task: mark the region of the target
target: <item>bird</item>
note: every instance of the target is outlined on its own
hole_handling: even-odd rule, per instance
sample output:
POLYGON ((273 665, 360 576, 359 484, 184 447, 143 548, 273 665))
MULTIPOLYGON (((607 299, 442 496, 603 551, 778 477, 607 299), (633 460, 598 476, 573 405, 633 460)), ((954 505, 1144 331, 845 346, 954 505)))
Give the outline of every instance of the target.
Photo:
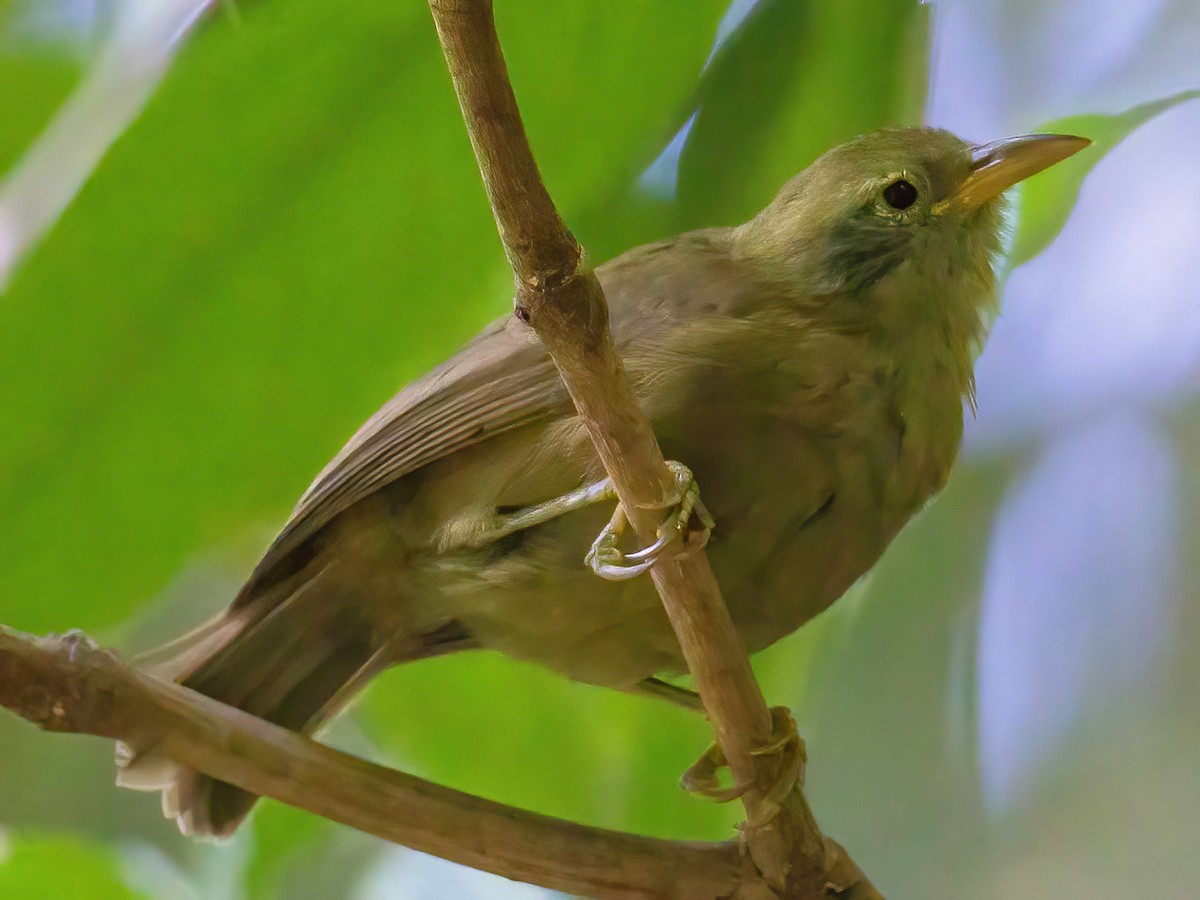
MULTIPOLYGON (((456 355, 401 390, 368 420, 315 479, 228 608, 210 622, 138 660, 146 670, 292 730, 312 735, 343 709, 374 675, 391 666, 481 647, 533 662, 576 681, 668 697, 674 690, 659 677, 687 670, 672 629, 645 570, 664 555, 691 552, 703 540, 735 626, 749 653, 767 647, 821 613, 873 566, 897 533, 945 484, 960 445, 966 407, 974 408, 974 364, 997 311, 997 273, 1002 257, 1006 188, 1080 151, 1091 141, 1070 135, 1032 134, 975 146, 940 128, 891 127, 866 134, 826 152, 789 181, 761 212, 743 224, 692 231, 630 250, 595 269, 610 308, 612 332, 634 392, 690 502, 655 546, 641 553, 623 549, 604 470, 546 351, 529 325, 514 315, 493 323, 456 355)), ((162 793, 164 811, 187 834, 225 838, 243 821, 257 797, 142 748, 118 748, 121 784, 162 793)))

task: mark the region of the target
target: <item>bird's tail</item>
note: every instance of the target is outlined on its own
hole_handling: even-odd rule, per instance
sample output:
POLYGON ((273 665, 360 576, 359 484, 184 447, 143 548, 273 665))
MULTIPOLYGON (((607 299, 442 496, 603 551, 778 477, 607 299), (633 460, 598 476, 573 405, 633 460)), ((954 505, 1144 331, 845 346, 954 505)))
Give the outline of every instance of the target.
MULTIPOLYGON (((366 682, 394 657, 386 654, 369 622, 358 613, 365 607, 335 593, 336 580, 327 569, 296 585, 285 582, 246 603, 237 604, 204 626, 137 661, 145 670, 292 730, 310 735, 340 710, 366 682)), ((147 749, 118 745, 118 784, 137 790, 162 790, 164 814, 175 819, 183 833, 221 838, 229 836, 256 802, 257 796, 189 769, 147 749)))

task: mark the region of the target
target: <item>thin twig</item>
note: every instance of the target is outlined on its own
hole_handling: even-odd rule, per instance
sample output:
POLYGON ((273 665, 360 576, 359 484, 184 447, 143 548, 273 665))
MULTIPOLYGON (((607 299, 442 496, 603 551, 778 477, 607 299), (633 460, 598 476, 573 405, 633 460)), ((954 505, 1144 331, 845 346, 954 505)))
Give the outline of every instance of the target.
MULTIPOLYGON (((524 131, 495 28, 491 0, 429 0, 432 13, 502 241, 515 278, 517 316, 533 328, 551 356, 621 500, 629 520, 643 540, 652 541, 674 486, 660 449, 630 387, 610 334, 607 305, 601 287, 578 243, 559 216, 542 181, 524 131)), ((753 752, 769 743, 772 720, 705 555, 699 553, 685 560, 659 563, 651 572, 734 780, 752 786, 742 798, 752 821, 779 775, 777 760, 753 752)), ((842 865, 840 847, 825 842, 797 785, 779 815, 768 826, 743 831, 751 856, 769 883, 789 896, 819 897, 825 894, 829 871, 842 865)))
POLYGON ((41 639, 0 626, 0 704, 47 730, 91 734, 128 743, 140 749, 153 748, 180 763, 257 794, 263 794, 384 839, 489 872, 568 893, 617 898, 711 898, 733 896, 746 875, 736 843, 710 844, 659 840, 588 827, 498 804, 378 766, 328 747, 175 684, 164 682, 133 669, 79 633, 41 639))
MULTIPOLYGON (((0 627, 0 703, 48 730, 88 733, 126 742, 142 750, 154 748, 177 762, 254 793, 266 795, 394 842, 494 873, 560 890, 602 897, 844 898, 878 900, 880 896, 839 846, 821 836, 797 784, 780 814, 764 826, 744 829, 743 838, 755 865, 749 867, 737 844, 702 844, 656 840, 590 828, 481 800, 341 753, 174 684, 166 684, 130 668, 79 634, 41 640, 0 627)), ((517 314, 532 325, 553 358, 639 535, 650 540, 674 486, 650 428, 640 413, 611 340, 603 292, 542 184, 526 140, 495 33, 490 0, 429 0, 516 283, 517 314)), ((743 799, 751 816, 760 809, 778 773, 771 757, 753 755, 771 737, 769 714, 705 557, 702 553, 687 560, 660 564, 651 572, 736 782, 754 784, 743 799)))

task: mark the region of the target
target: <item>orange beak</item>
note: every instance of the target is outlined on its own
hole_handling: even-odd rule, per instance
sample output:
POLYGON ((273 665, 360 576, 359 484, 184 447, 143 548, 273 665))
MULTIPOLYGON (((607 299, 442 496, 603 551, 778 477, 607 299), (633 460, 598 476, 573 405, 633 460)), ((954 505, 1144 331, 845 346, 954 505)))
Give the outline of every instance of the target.
POLYGON ((1070 135, 1048 134, 1032 134, 1003 139, 971 148, 972 162, 971 171, 950 195, 934 204, 932 211, 938 215, 948 211, 963 214, 972 212, 1013 185, 1068 158, 1092 143, 1090 139, 1070 135))

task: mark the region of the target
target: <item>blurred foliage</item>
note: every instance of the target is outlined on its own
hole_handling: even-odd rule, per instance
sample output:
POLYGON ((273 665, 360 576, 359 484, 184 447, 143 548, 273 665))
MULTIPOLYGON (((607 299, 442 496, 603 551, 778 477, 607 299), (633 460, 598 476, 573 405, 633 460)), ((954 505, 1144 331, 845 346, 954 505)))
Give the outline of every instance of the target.
POLYGON ((1154 117, 1183 102, 1200 98, 1200 90, 1187 90, 1163 99, 1142 104, 1117 115, 1092 114, 1071 116, 1048 122, 1039 130, 1050 133, 1076 134, 1092 138, 1094 145, 1073 158, 1030 179, 1021 186, 1020 214, 1014 243, 1009 256, 1010 266, 1014 267, 1027 261, 1043 251, 1055 238, 1065 225, 1087 174, 1102 158, 1133 131, 1154 117))
POLYGON ((4 124, 0 131, 0 172, 7 170, 19 159, 29 143, 48 122, 57 108, 77 82, 79 69, 75 61, 22 54, 5 54, 0 43, 0 109, 4 109, 4 124))
POLYGON ((87 845, 77 840, 65 838, 16 838, 6 854, 0 851, 0 896, 33 900, 58 900, 87 897, 96 900, 133 900, 146 895, 129 890, 121 877, 119 858, 114 850, 105 846, 87 845))
MULTIPOLYGON (((64 610, 78 605, 77 625, 88 629, 121 620, 192 555, 245 522, 277 518, 337 444, 397 385, 428 368, 504 307, 504 264, 426 8, 380 1, 345 7, 311 0, 281 7, 258 3, 242 12, 240 28, 217 18, 183 52, 149 110, 110 153, 47 244, 22 267, 0 312, 0 405, 23 424, 0 435, 0 503, 7 512, 0 533, 14 563, 0 572, 0 587, 17 621, 36 631, 55 626, 64 610), (47 570, 38 557, 48 531, 69 549, 71 564, 47 570), (45 316, 71 324, 46 341, 45 316), (453 266, 417 264, 451 254, 453 266), (81 503, 99 516, 79 515, 81 503)), ((672 30, 678 40, 658 50, 656 36, 672 16, 636 5, 625 15, 605 15, 607 41, 581 40, 595 15, 571 17, 563 37, 575 50, 555 60, 555 78, 531 67, 554 91, 525 90, 522 99, 535 136, 557 121, 579 122, 574 105, 595 72, 619 72, 633 84, 656 82, 656 91, 592 93, 587 115, 605 124, 604 154, 624 169, 654 151, 658 128, 682 107, 709 46, 720 5, 710 0, 672 30)), ((570 166, 551 181, 565 210, 595 194, 610 176, 592 155, 599 143, 577 130, 547 141, 570 166)), ((504 34, 539 35, 543 9, 511 4, 504 34)))
POLYGON ((741 32, 719 52, 699 85, 699 111, 679 163, 680 228, 743 222, 767 204, 780 185, 830 147, 882 125, 917 125, 923 119, 931 9, 918 3, 869 0, 847 3, 836 0, 801 3, 762 3, 750 14, 741 32))
MULTIPOLYGON (((344 437, 401 384, 427 370, 508 305, 508 275, 424 2, 297 0, 237 4, 237 16, 213 16, 187 41, 150 106, 117 142, 56 228, 19 269, 0 305, 0 404, 9 426, 0 433, 0 621, 32 631, 81 627, 128 635, 156 617, 168 632, 204 619, 251 564, 254 549, 344 437)), ((834 143, 879 125, 922 121, 933 11, 916 0, 763 0, 706 64, 726 0, 659 1, 499 0, 499 28, 535 151, 554 197, 597 259, 680 228, 732 222, 753 213, 789 177, 834 143), (642 192, 638 177, 695 112, 672 192, 642 192)), ((566 818, 669 836, 716 838, 731 836, 737 809, 699 804, 673 781, 710 739, 703 721, 669 707, 570 683, 486 653, 417 664, 382 677, 333 740, 457 787, 566 818)), ((302 813, 266 803, 232 849, 187 846, 159 819, 154 801, 111 790, 107 747, 48 738, 0 718, 0 824, 76 830, 91 840, 159 843, 204 896, 237 879, 250 896, 315 896, 364 867, 377 845, 302 813)), ((927 603, 908 565, 936 566, 949 550, 977 560, 1001 475, 988 472, 961 486, 906 539, 919 549, 892 559, 886 576, 906 601, 879 625, 919 657, 929 616, 964 615, 975 572, 944 571, 944 592, 927 603)), ((129 897, 106 844, 10 838, 12 851, 0 868, 0 896, 129 897)), ((854 683, 857 659, 886 652, 862 635, 847 637, 865 586, 816 623, 755 660, 773 702, 796 703, 813 665, 854 683)), ((77 63, 0 45, 0 166, 11 167, 79 77, 77 63)), ((1028 184, 1016 244, 1022 260, 1041 250, 1062 227, 1086 169, 1028 184)), ((1088 167, 1150 111, 1060 122, 1098 139, 1088 167)), ((896 711, 895 733, 919 742, 936 732, 896 711)), ((837 823, 840 837, 870 843, 849 818, 837 823)), ((846 734, 854 734, 855 710, 846 709, 846 734)), ((858 763, 872 770, 865 737, 858 763)), ((965 792, 971 772, 952 774, 965 792)), ((912 791, 950 790, 923 782, 912 791)))

